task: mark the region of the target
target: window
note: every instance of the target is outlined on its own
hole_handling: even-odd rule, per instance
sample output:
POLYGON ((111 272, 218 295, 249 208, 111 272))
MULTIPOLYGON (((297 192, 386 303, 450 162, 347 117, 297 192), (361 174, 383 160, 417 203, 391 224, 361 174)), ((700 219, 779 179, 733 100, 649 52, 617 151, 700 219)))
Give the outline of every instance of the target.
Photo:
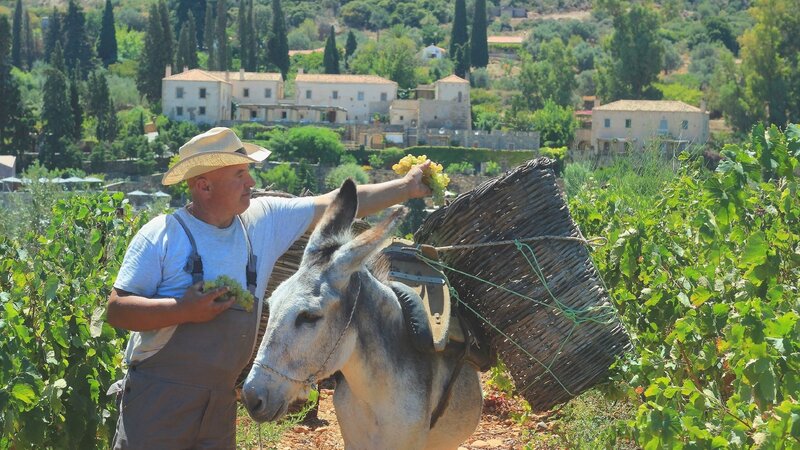
POLYGON ((631 128, 632 120, 633 119, 625 119, 625 128, 631 128))
POLYGON ((685 129, 684 130, 688 129, 688 120, 683 120, 681 124, 681 129, 685 129))
POLYGON ((403 121, 404 120, 404 116, 400 115, 399 118, 400 121, 403 121))
POLYGON ((312 91, 310 90, 306 90, 305 95, 306 99, 311 99, 312 95, 312 91))
POLYGON ((176 107, 176 115, 178 116, 182 116, 183 114, 183 108, 181 107, 176 107))
POLYGON ((359 91, 357 94, 357 100, 362 101, 364 100, 364 93, 363 91, 359 91))
POLYGON ((272 92, 271 88, 265 88, 265 95, 264 93, 265 98, 271 98, 272 96, 272 92))
POLYGON ((462 92, 459 91, 458 94, 458 100, 457 98, 458 103, 461 103, 462 101, 462 92))
POLYGON ((200 88, 199 91, 199 98, 206 98, 206 88, 200 88))
POLYGON ((244 88, 243 91, 243 97, 249 97, 249 88, 244 88))
POLYGON ((332 98, 334 99, 338 99, 338 91, 334 90, 332 93, 332 98))
POLYGON ((281 118, 283 119, 287 119, 287 112, 285 111, 281 111, 281 118))
POLYGON ((387 101, 387 94, 385 93, 381 93, 380 96, 380 101, 387 101))
POLYGON ((257 111, 253 110, 251 110, 250 113, 250 118, 253 119, 257 118, 257 111))
POLYGON ((176 98, 181 99, 182 99, 184 95, 184 91, 183 87, 177 87, 176 90, 176 98))
POLYGON ((206 113, 206 108, 204 106, 200 106, 199 109, 199 115, 205 115, 206 113))
POLYGON ((611 126, 611 119, 609 118, 605 118, 604 121, 604 127, 606 128, 610 128, 611 126))

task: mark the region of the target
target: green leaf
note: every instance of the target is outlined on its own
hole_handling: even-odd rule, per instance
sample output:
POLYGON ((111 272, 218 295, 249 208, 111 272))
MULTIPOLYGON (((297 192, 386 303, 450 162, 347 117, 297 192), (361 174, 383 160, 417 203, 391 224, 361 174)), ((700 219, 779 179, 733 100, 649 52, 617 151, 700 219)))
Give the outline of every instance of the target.
POLYGON ((766 263, 768 246, 764 232, 759 231, 751 235, 747 240, 744 247, 739 267, 750 267, 766 263))
POLYGON ((16 383, 12 388, 11 392, 13 397, 29 406, 34 404, 36 399, 36 394, 32 386, 24 383, 16 383))

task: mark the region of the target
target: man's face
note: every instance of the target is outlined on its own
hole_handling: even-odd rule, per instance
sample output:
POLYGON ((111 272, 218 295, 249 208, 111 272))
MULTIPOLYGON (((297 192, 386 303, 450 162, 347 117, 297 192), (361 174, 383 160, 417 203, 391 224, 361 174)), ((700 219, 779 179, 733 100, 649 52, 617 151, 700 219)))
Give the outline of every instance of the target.
POLYGON ((249 164, 240 164, 217 169, 206 174, 205 176, 209 183, 209 203, 222 213, 241 214, 249 207, 252 188, 256 185, 249 172, 249 164))

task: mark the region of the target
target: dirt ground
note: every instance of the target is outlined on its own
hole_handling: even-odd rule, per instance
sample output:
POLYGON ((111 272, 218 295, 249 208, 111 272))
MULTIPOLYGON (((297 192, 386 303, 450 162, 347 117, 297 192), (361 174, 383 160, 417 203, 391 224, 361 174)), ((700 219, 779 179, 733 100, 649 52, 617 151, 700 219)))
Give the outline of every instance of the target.
MULTIPOLYGON (((522 404, 519 400, 511 398, 482 382, 484 389, 484 405, 482 418, 478 427, 471 437, 461 446, 459 450, 488 449, 522 449, 530 436, 538 427, 539 431, 546 431, 547 423, 535 419, 529 418, 523 422, 517 419, 524 411, 522 404)), ((333 389, 321 389, 319 408, 316 418, 308 418, 302 423, 284 432, 277 448, 281 450, 308 449, 313 448, 319 450, 340 450, 344 448, 332 402, 333 389)))

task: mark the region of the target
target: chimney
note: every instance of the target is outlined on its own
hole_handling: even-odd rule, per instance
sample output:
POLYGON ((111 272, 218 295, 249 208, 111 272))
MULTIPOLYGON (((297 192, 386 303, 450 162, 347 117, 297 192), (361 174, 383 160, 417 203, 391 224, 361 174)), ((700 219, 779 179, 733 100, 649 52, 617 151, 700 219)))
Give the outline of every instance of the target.
POLYGON ((189 66, 184 66, 182 72, 187 72, 189 70, 188 67, 189 66))
POLYGON ((240 81, 244 81, 245 79, 245 72, 244 68, 240 68, 239 73, 239 79, 240 81))
POLYGON ((225 73, 225 81, 230 81, 230 74, 228 70, 226 68, 225 73))
POLYGON ((165 69, 165 78, 171 76, 172 69, 171 65, 168 64, 165 69))
POLYGON ((304 69, 302 68, 298 68, 298 70, 297 74, 300 75, 304 74, 304 69))
POLYGON ((700 103, 700 108, 702 112, 706 112, 707 110, 707 106, 706 101, 704 98, 700 103))

